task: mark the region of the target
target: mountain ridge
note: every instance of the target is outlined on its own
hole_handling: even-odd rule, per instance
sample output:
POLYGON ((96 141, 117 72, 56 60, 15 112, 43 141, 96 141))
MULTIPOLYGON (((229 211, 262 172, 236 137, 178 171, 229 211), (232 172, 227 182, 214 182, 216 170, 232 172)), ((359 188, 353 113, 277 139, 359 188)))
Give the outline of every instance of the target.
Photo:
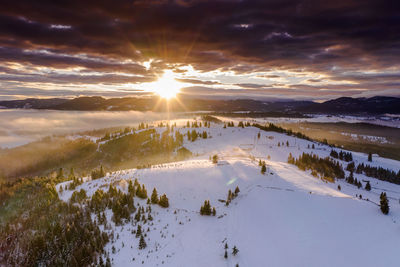
POLYGON ((295 112, 308 113, 341 114, 400 114, 400 98, 396 97, 378 96, 367 98, 360 98, 342 97, 326 101, 322 103, 318 103, 310 101, 297 101, 293 100, 281 101, 265 101, 253 99, 217 100, 195 98, 181 97, 167 101, 158 97, 134 97, 112 98, 104 98, 100 96, 86 96, 70 99, 57 98, 45 99, 30 98, 22 100, 12 100, 0 101, 0 108, 13 109, 17 108, 30 109, 69 110, 84 111, 128 111, 132 110, 139 111, 154 111, 158 112, 169 111, 177 112, 184 111, 205 111, 228 112, 248 111, 255 112, 278 112, 291 113, 295 112))

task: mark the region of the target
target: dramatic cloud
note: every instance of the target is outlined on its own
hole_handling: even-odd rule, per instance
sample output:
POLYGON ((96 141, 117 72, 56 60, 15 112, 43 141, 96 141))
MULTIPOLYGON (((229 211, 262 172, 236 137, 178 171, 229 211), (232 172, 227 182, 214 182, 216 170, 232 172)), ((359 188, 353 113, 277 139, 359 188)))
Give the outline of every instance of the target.
MULTIPOLYGON (((257 97, 263 93, 285 96, 287 91, 296 91, 292 95, 316 99, 323 97, 374 95, 399 95, 400 57, 400 2, 393 0, 382 1, 368 0, 363 1, 347 0, 324 1, 310 0, 217 1, 193 0, 168 1, 164 0, 68 1, 35 1, 21 0, 1 2, 0 29, 0 88, 29 88, 43 91, 43 96, 51 96, 48 89, 68 84, 71 91, 104 91, 123 92, 120 84, 130 84, 129 89, 134 92, 141 88, 137 84, 154 81, 165 69, 172 69, 181 81, 195 85, 203 85, 213 89, 212 94, 224 89, 243 89, 257 97)), ((0 99, 9 94, 3 94, 0 89, 0 99)), ((18 91, 18 97, 25 95, 18 91)))

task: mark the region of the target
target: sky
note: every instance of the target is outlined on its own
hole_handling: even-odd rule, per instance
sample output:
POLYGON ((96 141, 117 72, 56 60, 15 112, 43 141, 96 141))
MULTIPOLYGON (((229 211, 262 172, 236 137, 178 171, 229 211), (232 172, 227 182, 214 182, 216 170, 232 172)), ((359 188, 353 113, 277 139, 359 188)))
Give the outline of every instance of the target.
POLYGON ((53 97, 67 98, 98 95, 105 97, 147 96, 163 90, 163 84, 157 81, 167 72, 178 83, 182 94, 199 97, 268 98, 323 100, 345 96, 354 97, 369 97, 377 95, 400 96, 400 1, 396 0, 280 0, 246 1, 226 0, 222 1, 188 0, 165 1, 161 0, 100 0, 92 1, 60 0, 33 0, 0 1, 0 100, 19 99, 34 97, 46 98, 53 97))

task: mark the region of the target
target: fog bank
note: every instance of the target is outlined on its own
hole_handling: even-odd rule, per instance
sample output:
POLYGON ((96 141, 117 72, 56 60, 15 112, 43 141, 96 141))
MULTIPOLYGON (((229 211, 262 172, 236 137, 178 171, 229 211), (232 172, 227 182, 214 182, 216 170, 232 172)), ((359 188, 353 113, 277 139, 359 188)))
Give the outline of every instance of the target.
POLYGON ((108 111, 65 111, 43 110, 15 110, 0 110, 0 147, 5 148, 9 148, 25 144, 49 135, 56 134, 65 134, 74 133, 82 131, 122 126, 132 126, 140 122, 145 122, 186 117, 189 114, 179 113, 168 114, 164 113, 129 111, 120 111, 116 112, 108 111))

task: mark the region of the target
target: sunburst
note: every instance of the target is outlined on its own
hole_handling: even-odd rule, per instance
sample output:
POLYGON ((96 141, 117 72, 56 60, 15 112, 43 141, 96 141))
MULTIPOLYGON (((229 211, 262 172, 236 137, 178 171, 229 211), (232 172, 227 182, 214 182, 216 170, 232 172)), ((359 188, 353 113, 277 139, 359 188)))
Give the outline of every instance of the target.
POLYGON ((159 96, 168 100, 172 98, 175 98, 176 96, 180 91, 184 84, 176 80, 174 72, 171 70, 165 70, 162 76, 156 81, 152 83, 152 91, 159 95, 159 96))

